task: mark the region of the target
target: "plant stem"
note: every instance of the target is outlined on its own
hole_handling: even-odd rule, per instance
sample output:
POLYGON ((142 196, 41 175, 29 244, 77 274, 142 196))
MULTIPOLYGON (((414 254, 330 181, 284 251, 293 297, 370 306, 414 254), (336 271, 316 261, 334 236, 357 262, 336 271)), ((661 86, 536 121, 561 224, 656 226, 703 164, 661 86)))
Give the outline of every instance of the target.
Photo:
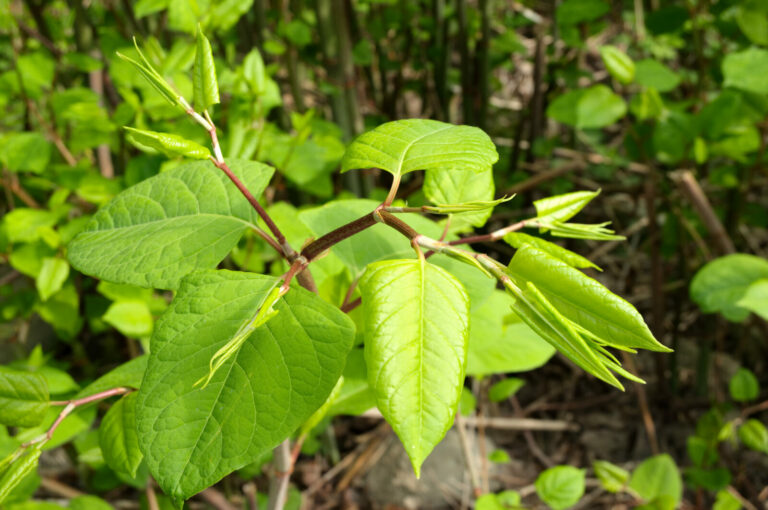
POLYGON ((134 391, 132 388, 119 387, 97 393, 93 395, 79 399, 66 401, 54 401, 50 402, 51 405, 60 406, 64 406, 64 408, 46 433, 21 445, 22 448, 26 448, 37 443, 47 441, 51 439, 55 431, 64 419, 74 411, 77 407, 114 396, 125 394, 134 391))
POLYGON ((393 181, 391 187, 387 196, 383 204, 386 207, 390 206, 396 197, 399 186, 401 179, 401 174, 397 174, 393 176, 393 181))
POLYGON ((319 256, 332 246, 376 224, 377 220, 374 216, 374 211, 340 227, 324 235, 311 243, 302 250, 301 254, 310 262, 319 256))
POLYGON ((291 473, 293 468, 291 461, 291 454, 290 439, 286 439, 275 448, 273 452, 274 460, 274 468, 275 472, 270 481, 268 510, 280 510, 284 508, 287 498, 288 487, 291 473))
POLYGON ((528 219, 521 221, 487 234, 471 236, 466 237, 450 241, 447 244, 451 245, 470 244, 495 241, 502 238, 509 233, 520 230, 525 227, 534 225, 534 219, 528 219))

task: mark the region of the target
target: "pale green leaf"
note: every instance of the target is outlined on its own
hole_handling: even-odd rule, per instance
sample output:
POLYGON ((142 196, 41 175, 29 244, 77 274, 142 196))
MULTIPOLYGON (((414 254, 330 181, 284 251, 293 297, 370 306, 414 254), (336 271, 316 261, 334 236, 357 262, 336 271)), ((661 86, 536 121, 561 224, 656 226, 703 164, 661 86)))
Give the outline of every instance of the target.
POLYGON ((211 105, 220 103, 218 84, 211 45, 207 37, 203 33, 199 26, 198 28, 195 59, 194 66, 194 78, 193 82, 194 90, 194 102, 196 110, 201 111, 207 110, 211 105))
POLYGON ((371 264, 360 281, 365 321, 365 352, 370 384, 375 393, 378 407, 401 440, 418 478, 422 463, 452 425, 463 385, 467 347, 469 303, 467 295, 460 282, 444 270, 421 260, 390 260, 371 264))
POLYGON ((762 278, 749 285, 743 296, 737 301, 736 305, 743 308, 751 311, 768 321, 768 278, 762 278))
POLYGON ((671 351, 656 340, 641 316, 633 306, 625 300, 609 291, 605 286, 562 261, 530 245, 525 245, 516 252, 509 266, 509 271, 515 278, 525 282, 533 282, 546 298, 569 320, 598 338, 601 343, 619 348, 632 349, 639 348, 662 352, 671 351))
POLYGON ((307 421, 302 424, 299 431, 299 435, 302 436, 309 434, 329 413, 336 400, 340 396, 341 390, 345 382, 342 374, 326 400, 310 417, 307 421))
POLYGON ((749 310, 739 305, 739 301, 745 296, 749 287, 758 280, 768 278, 768 261, 754 255, 742 254, 732 254, 714 260, 708 263, 695 274, 690 286, 690 295, 693 301, 697 303, 704 313, 720 312, 726 319, 737 322, 744 320, 749 314, 749 310))
POLYGON ((69 265, 67 261, 59 258, 48 257, 44 259, 39 273, 36 278, 36 287, 41 298, 44 302, 61 289, 69 274, 69 265))
POLYGON ((137 394, 133 392, 123 397, 112 406, 104 417, 99 428, 99 442, 105 461, 114 471, 128 475, 134 479, 143 458, 139 445, 136 416, 136 400, 137 394))
POLYGON ((611 75, 618 81, 623 84, 629 84, 634 80, 635 74, 635 65, 632 59, 625 53, 615 46, 609 45, 600 46, 600 54, 604 64, 611 75))
POLYGON ((351 351, 348 356, 346 365, 343 372, 344 381, 340 391, 330 407, 327 415, 359 415, 376 406, 375 396, 369 385, 363 350, 358 348, 351 351))
POLYGON ((161 152, 169 156, 175 156, 179 155, 195 159, 208 159, 211 155, 210 151, 206 147, 175 134, 141 130, 129 127, 124 128, 129 131, 128 138, 140 148, 147 147, 161 152))
POLYGON ((550 468, 541 473, 536 480, 535 485, 536 492, 541 499, 554 510, 563 510, 576 504, 583 495, 585 490, 585 471, 571 466, 562 465, 550 468))
POLYGON ((601 269, 589 260, 578 254, 549 241, 523 233, 513 232, 504 236, 504 241, 518 249, 527 244, 547 253, 573 267, 580 268, 586 268, 590 267, 599 270, 601 269))
MULTIPOLYGON (((423 190, 428 199, 434 204, 458 204, 476 201, 489 201, 493 200, 495 189, 492 170, 490 166, 485 170, 474 172, 468 172, 460 168, 432 169, 426 171, 423 190)), ((461 226, 466 225, 477 227, 483 226, 492 213, 492 207, 484 210, 455 214, 451 221, 456 222, 461 226)))
POLYGON ((140 338, 149 336, 152 332, 153 320, 152 314, 146 302, 133 300, 113 302, 102 317, 104 321, 114 327, 124 335, 131 338, 140 338))
POLYGON ((629 482, 629 488, 646 501, 652 501, 660 497, 668 497, 673 499, 676 504, 682 499, 683 488, 681 476, 673 459, 667 453, 645 459, 633 472, 629 482))
POLYGON ((45 378, 40 373, 12 369, 0 365, 0 420, 0 424, 11 426, 26 427, 32 427, 37 425, 42 421, 49 406, 49 393, 45 378))
POLYGON ((354 338, 354 324, 340 310, 301 288, 293 288, 275 304, 277 315, 254 331, 234 356, 227 360, 203 389, 194 384, 209 373, 211 357, 234 336, 240 328, 254 317, 274 282, 274 278, 250 273, 211 270, 195 272, 184 279, 170 307, 158 321, 152 338, 150 359, 137 402, 137 418, 140 444, 151 473, 164 491, 178 502, 213 484, 229 473, 251 462, 283 440, 324 403, 340 376, 354 338))
POLYGON ((744 445, 753 450, 767 454, 768 454, 768 430, 765 425, 756 419, 749 419, 739 427, 738 432, 739 438, 744 445))
POLYGON ((751 47, 739 52, 730 52, 725 55, 722 64, 722 71, 724 78, 724 85, 759 94, 764 94, 768 93, 768 50, 751 47))
POLYGON ((134 45, 141 59, 141 62, 137 61, 118 52, 117 56, 133 65, 146 80, 167 100, 172 104, 183 109, 180 96, 160 74, 154 68, 141 51, 135 38, 133 39, 134 45))
POLYGON ((741 510, 742 506, 740 500, 733 495, 725 489, 719 491, 716 496, 716 500, 713 507, 713 510, 741 510))
POLYGON ((599 195, 600 190, 592 192, 584 191, 570 193, 548 197, 534 201, 534 205, 537 212, 537 219, 541 221, 550 221, 565 222, 574 216, 579 212, 592 200, 599 195))
POLYGON ((481 130, 475 127, 454 125, 427 119, 407 119, 385 123, 358 137, 347 150, 342 161, 342 172, 354 169, 379 168, 397 176, 416 170, 457 169, 476 171, 484 171, 498 160, 498 155, 491 139, 481 130))
POLYGON ((10 171, 15 172, 29 171, 35 173, 42 173, 47 169, 51 154, 51 145, 40 132, 25 132, 23 133, 14 133, 6 136, 0 139, 0 160, 10 171))
POLYGON ((565 93, 554 100, 547 109, 547 116, 559 122, 570 125, 579 129, 593 129, 607 127, 620 119, 626 114, 627 106, 622 97, 615 94, 605 85, 599 84, 586 89, 574 90, 565 93))
POLYGON ((29 447, 22 451, 19 457, 14 460, 6 467, 0 471, 0 504, 3 504, 17 486, 22 483, 27 475, 35 470, 37 466, 39 458, 42 452, 42 442, 29 447))
POLYGON ((263 59, 258 49, 254 47, 246 56, 243 60, 242 69, 244 79, 253 93, 257 95, 261 95, 265 93, 266 89, 266 73, 263 59))
POLYGON ((521 379, 513 377, 509 377, 494 384, 489 390, 488 397, 493 402, 501 402, 513 396, 525 383, 525 381, 521 379))
POLYGON ((13 243, 24 242, 32 242, 44 237, 44 232, 54 226, 58 220, 59 215, 52 211, 39 209, 25 208, 20 207, 4 214, 3 218, 3 222, 5 226, 5 231, 9 241, 13 243))
MULTIPOLYGON (((225 175, 208 162, 185 163, 176 168, 145 180, 121 193, 94 216, 86 228, 68 245, 68 258, 73 266, 84 273, 114 282, 157 288, 175 288, 182 277, 195 269, 214 268, 236 244, 245 230, 256 223, 258 217, 247 201, 225 175)), ((273 173, 273 169, 260 163, 235 160, 230 163, 232 170, 256 197, 260 195, 273 173)))
POLYGON ((629 480, 629 472, 618 466, 607 461, 595 460, 593 463, 593 469, 603 488, 608 492, 615 493, 621 491, 629 480))

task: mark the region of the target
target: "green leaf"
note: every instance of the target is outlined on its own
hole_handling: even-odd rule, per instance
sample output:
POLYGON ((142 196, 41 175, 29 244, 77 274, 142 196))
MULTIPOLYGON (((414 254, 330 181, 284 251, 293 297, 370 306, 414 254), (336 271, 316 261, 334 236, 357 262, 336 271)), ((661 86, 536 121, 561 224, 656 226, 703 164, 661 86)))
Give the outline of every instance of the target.
POLYGON ((601 269, 586 258, 556 244, 537 237, 522 233, 513 232, 508 234, 503 238, 505 242, 518 249, 525 245, 530 245, 554 257, 575 268, 585 268, 590 267, 599 270, 601 269))
POLYGON ((328 411, 328 415, 358 415, 362 414, 375 406, 375 396, 369 385, 363 350, 358 348, 352 350, 347 357, 347 362, 342 375, 344 382, 338 395, 328 411))
POLYGON ((467 295, 461 283, 443 269, 419 260, 389 260, 371 264, 360 281, 365 321, 365 353, 370 384, 376 395, 378 408, 400 438, 410 459, 417 477, 424 460, 453 424, 463 384, 467 345, 469 304, 467 295))
POLYGON ((556 98, 547 109, 547 115, 556 121, 581 129, 593 129, 606 127, 616 122, 626 114, 627 106, 622 97, 615 94, 605 85, 599 84, 586 89, 570 91, 556 98))
POLYGON ((722 70, 724 78, 724 86, 729 86, 758 94, 764 94, 768 93, 768 50, 751 47, 739 52, 733 52, 727 53, 723 60, 722 66, 722 70))
POLYGON ((642 317, 632 305, 622 298, 612 293, 596 280, 588 277, 578 270, 534 247, 526 244, 516 252, 509 266, 509 272, 517 279, 528 282, 533 282, 540 291, 566 318, 596 337, 599 343, 629 350, 639 348, 662 352, 671 352, 668 348, 658 342, 648 328, 642 317))
POLYGON ((211 45, 207 37, 203 34, 202 29, 198 26, 197 40, 194 67, 194 102, 196 110, 201 111, 207 110, 211 105, 220 103, 218 84, 211 45))
POLYGON ((115 368, 99 378, 82 390, 76 396, 77 399, 84 398, 113 388, 124 387, 139 389, 146 369, 149 355, 143 355, 127 362, 115 368))
POLYGON ((99 428, 99 443, 105 460, 109 467, 115 471, 135 478, 139 467, 143 459, 143 455, 139 447, 139 442, 137 430, 136 409, 137 394, 133 392, 123 397, 111 407, 103 419, 99 428))
POLYGON ((738 302, 744 297, 751 284, 761 279, 768 278, 768 261, 754 255, 742 254, 732 254, 713 260, 701 268, 694 276, 690 286, 690 295, 693 301, 697 303, 704 313, 720 312, 726 319, 736 322, 743 321, 749 314, 749 310, 740 306, 738 302))
POLYGON ((657 60, 653 59, 646 59, 635 62, 635 82, 640 85, 647 88, 652 88, 661 93, 673 90, 680 84, 681 80, 679 75, 657 60))
POLYGON ((453 125, 437 121, 424 119, 408 119, 386 123, 358 137, 348 148, 342 161, 342 172, 354 169, 379 168, 398 176, 415 170, 458 169, 477 171, 484 171, 498 160, 498 155, 491 139, 481 130, 474 127, 453 125))
POLYGON ((600 190, 592 192, 584 191, 570 193, 548 197, 534 201, 534 205, 537 212, 537 219, 541 221, 552 221, 565 222, 574 216, 579 212, 592 200, 600 194, 600 190))
MULTIPOLYGON (((68 245, 68 257, 72 266, 85 273, 108 281, 156 288, 176 288, 181 278, 195 269, 213 268, 231 251, 246 229, 256 224, 257 216, 247 201, 225 175, 208 162, 195 162, 184 164, 143 181, 121 193, 95 215, 84 230, 68 245)), ((260 196, 274 170, 260 163, 235 160, 230 163, 232 170, 255 196, 260 196)))
POLYGON ((10 171, 15 172, 29 171, 35 173, 42 173, 47 169, 51 155, 51 145, 42 134, 35 132, 25 132, 23 133, 14 133, 5 137, 0 140, 0 160, 10 171))
POLYGON ((545 503, 555 510, 563 510, 577 503, 584 493, 585 489, 585 471, 571 466, 556 466, 546 470, 539 475, 535 483, 535 488, 538 495, 545 503))
POLYGON ((329 412, 336 400, 339 396, 345 381, 343 375, 339 379, 326 400, 310 417, 307 421, 302 424, 299 430, 299 435, 302 436, 309 434, 325 417, 329 415, 329 412))
MULTIPOLYGON (((555 353, 554 347, 540 337, 510 309, 511 299, 502 291, 494 289, 490 297, 481 306, 472 308, 470 322, 470 333, 466 371, 467 375, 482 376, 498 373, 521 372, 537 368, 545 364, 555 353)), ((474 295, 472 299, 474 305, 474 295)))
POLYGON ((226 361, 204 389, 194 384, 209 373, 211 357, 234 336, 240 328, 255 316, 276 278, 248 273, 210 270, 195 272, 183 280, 172 304, 158 321, 152 338, 150 359, 137 402, 137 419, 140 444, 151 473, 165 492, 178 502, 213 484, 227 474, 251 462, 283 440, 323 404, 339 378, 354 338, 354 324, 340 310, 303 289, 293 288, 274 306, 278 314, 256 330, 233 357, 226 361))
MULTIPOLYGON (((331 249, 351 271, 354 278, 362 273, 367 265, 378 260, 393 258, 406 258, 413 255, 414 251, 405 237, 386 225, 377 224, 335 245, 331 249)), ((321 236, 374 210, 380 204, 378 200, 341 200, 329 202, 323 206, 303 211, 299 215, 300 220, 307 225, 316 236, 321 236)), ((425 218, 410 214, 402 216, 403 220, 419 232, 435 239, 441 235, 443 229, 435 223, 425 218)))
MULTIPOLYGON (((434 204, 458 204, 476 201, 493 201, 495 187, 492 168, 490 166, 485 170, 474 172, 467 172, 460 168, 436 169, 427 170, 423 187, 426 197, 434 204)), ((457 222, 461 225, 470 225, 476 227, 483 226, 492 213, 492 207, 481 211, 460 213, 453 216, 452 222, 457 222)))
POLYGON ((3 504, 17 486, 24 481, 25 477, 36 469, 39 458, 42 452, 42 442, 26 448, 19 457, 14 460, 6 467, 0 470, 0 504, 3 504))
POLYGON ((679 471, 672 457, 666 454, 662 454, 646 459, 633 471, 628 487, 646 501, 653 501, 660 497, 667 497, 672 499, 675 504, 682 500, 683 486, 679 471))
POLYGON ((59 258, 48 257, 43 260, 40 272, 36 278, 36 287, 40 296, 43 301, 47 301, 50 297, 60 291, 69 274, 69 265, 67 261, 59 258))
POLYGON ((768 6, 761 0, 745 0, 738 5, 736 13, 736 20, 739 27, 747 38, 756 44, 765 46, 768 45, 768 6))
POLYGON ((610 11, 610 5, 604 0, 566 0, 557 6, 555 16, 558 24, 565 25, 575 25, 587 21, 591 21, 600 17, 610 11))
POLYGON ((629 479, 629 472, 607 461, 597 460, 593 462, 593 469, 603 488, 607 491, 613 493, 620 492, 624 487, 629 479))
POLYGON ((195 159, 208 159, 211 155, 210 151, 205 147, 195 142, 186 139, 181 136, 174 134, 157 132, 137 129, 125 126, 125 129, 129 131, 128 138, 136 145, 140 148, 148 147, 163 153, 170 157, 179 155, 195 159))
POLYGON ((753 372, 745 368, 740 368, 730 380, 729 385, 729 391, 733 400, 740 402, 744 402, 756 399, 759 394, 759 383, 753 372))
POLYGON ((167 100, 173 105, 178 107, 184 109, 180 96, 154 68, 141 51, 135 38, 133 40, 136 50, 140 56, 141 62, 137 61, 118 52, 117 56, 133 65, 148 82, 167 100))
POLYGON ((8 239, 11 243, 26 242, 32 242, 42 238, 44 239, 45 231, 48 230, 58 222, 59 215, 52 211, 39 209, 25 208, 20 207, 4 214, 3 221, 8 239))
POLYGON ((68 506, 69 510, 115 510, 112 506, 104 500, 98 497, 90 495, 86 495, 82 496, 79 496, 70 500, 68 506))
POLYGON ((749 448, 756 451, 768 454, 768 429, 759 421, 755 419, 749 419, 738 428, 738 436, 742 443, 749 448))
POLYGON ((713 510, 741 510, 742 506, 740 500, 731 494, 728 490, 725 489, 718 492, 716 496, 716 500, 713 507, 713 510))
POLYGON ((635 74, 635 65, 632 59, 625 53, 615 46, 609 45, 600 46, 600 55, 609 73, 618 81, 623 84, 629 84, 634 80, 635 74))
POLYGON ((525 381, 518 378, 510 377, 496 383, 489 389, 489 399, 493 402, 500 402, 506 400, 516 393, 525 383, 525 381))
POLYGON ((0 410, 0 424, 11 426, 26 427, 32 427, 37 425, 42 421, 49 406, 49 397, 47 384, 44 377, 40 373, 17 370, 0 366, 0 410))
POLYGON ((111 304, 102 318, 107 323, 114 327, 124 335, 131 338, 140 338, 147 337, 151 334, 153 325, 153 319, 152 314, 146 302, 129 300, 131 301, 119 301, 111 304))
POLYGON ((242 69, 244 79, 253 93, 257 95, 263 95, 266 91, 266 76, 264 62, 260 52, 257 48, 253 48, 246 56, 243 60, 242 69))
POLYGON ((751 311, 768 321, 768 278, 762 278, 752 283, 746 290, 743 296, 737 301, 736 305, 740 307, 751 311))
POLYGON ((488 460, 494 463, 501 464, 507 463, 511 461, 509 454, 505 450, 497 449, 493 451, 488 455, 488 460))
POLYGON ((659 119, 665 114, 665 105, 658 91, 654 88, 646 88, 631 98, 630 105, 630 110, 635 117, 641 121, 652 119, 659 119))

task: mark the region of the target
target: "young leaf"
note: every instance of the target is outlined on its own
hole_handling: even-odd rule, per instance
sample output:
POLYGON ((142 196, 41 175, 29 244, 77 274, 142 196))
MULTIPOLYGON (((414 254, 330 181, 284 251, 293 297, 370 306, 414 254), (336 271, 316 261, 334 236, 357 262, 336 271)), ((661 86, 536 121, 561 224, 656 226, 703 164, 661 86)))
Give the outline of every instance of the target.
POLYGON ((33 427, 39 424, 44 418, 49 406, 49 394, 47 384, 41 373, 17 370, 0 366, 0 410, 0 424, 11 426, 26 427, 33 427))
POLYGON ((768 320, 768 278, 762 278, 752 283, 746 290, 743 296, 735 305, 747 309, 763 318, 764 320, 768 320))
POLYGON ((474 127, 453 125, 437 121, 424 119, 407 119, 385 123, 358 137, 348 148, 342 161, 342 172, 354 169, 380 168, 398 177, 406 173, 417 170, 448 169, 459 169, 481 172, 493 165, 499 159, 491 138, 481 130, 474 127))
POLYGON ((551 230, 551 234, 556 237, 561 237, 579 239, 587 239, 604 241, 625 240, 624 236, 618 235, 612 230, 605 227, 611 223, 591 224, 564 223, 556 221, 550 221, 546 222, 540 221, 538 223, 541 231, 551 230))
POLYGON ((154 68, 141 51, 135 38, 133 38, 134 45, 141 59, 141 63, 118 52, 117 53, 118 57, 134 65, 137 69, 161 95, 173 105, 184 109, 180 96, 154 68))
POLYGON ((645 459, 633 472, 628 487, 646 501, 652 501, 660 497, 667 497, 673 499, 674 504, 682 500, 683 486, 680 474, 674 460, 667 453, 645 459))
POLYGON ((46 302, 52 295, 57 293, 61 289, 69 274, 69 265, 67 261, 59 258, 48 257, 43 260, 41 268, 36 280, 36 286, 41 299, 46 302))
POLYGON ((749 287, 757 280, 768 278, 768 261, 754 255, 742 254, 731 254, 714 260, 708 263, 697 272, 690 285, 690 295, 693 301, 697 303, 704 313, 720 312, 726 319, 736 322, 744 320, 749 314, 749 310, 739 305, 739 301, 745 296, 749 287))
POLYGON ((571 466, 562 465, 547 469, 539 475, 535 483, 536 492, 541 499, 554 510, 563 510, 577 503, 584 493, 585 489, 585 471, 571 466))
POLYGON ((600 481, 603 488, 607 491, 612 493, 616 493, 622 490, 629 479, 629 472, 609 462, 597 460, 593 462, 593 467, 595 474, 600 481))
MULTIPOLYGON (((431 169, 426 171, 423 189, 425 196, 434 204, 458 204, 477 201, 484 202, 492 201, 494 196, 494 184, 492 167, 488 166, 486 170, 475 172, 467 172, 460 168, 431 169)), ((452 221, 458 221, 462 225, 466 224, 477 227, 483 226, 492 213, 492 206, 480 211, 461 213, 453 218, 452 221)))
POLYGON ((421 260, 384 260, 370 265, 360 281, 366 326, 365 335, 365 352, 370 384, 376 395, 377 405, 402 442, 418 478, 422 463, 452 425, 463 385, 467 345, 469 301, 461 283, 444 270, 421 260))
POLYGON ((136 416, 136 400, 137 394, 133 392, 123 397, 112 406, 104 417, 99 428, 99 443, 106 463, 116 472, 135 478, 140 464, 143 459, 143 455, 139 447, 136 416))
POLYGON ((618 81, 623 84, 629 84, 634 80, 635 72, 635 65, 631 58, 625 53, 616 47, 611 45, 600 46, 600 55, 609 73, 618 81))
POLYGON ((489 399, 493 402, 500 402, 506 400, 516 393, 526 382, 520 378, 510 377, 496 383, 489 389, 489 399))
POLYGON ((186 139, 178 135, 137 129, 129 127, 124 128, 129 131, 129 139, 140 147, 147 147, 159 151, 171 157, 179 155, 195 159, 208 159, 211 155, 210 151, 205 147, 192 141, 186 139))
POLYGON ((513 232, 504 236, 504 241, 518 249, 527 244, 541 250, 575 268, 585 268, 589 267, 600 270, 600 268, 584 257, 558 245, 540 238, 517 232, 513 232))
POLYGON ((627 106, 623 98, 613 93, 606 85, 598 84, 586 89, 573 90, 565 93, 552 101, 546 111, 546 115, 559 122, 570 125, 579 129, 594 129, 606 127, 616 122, 626 114, 627 106))
MULTIPOLYGON (((224 174, 208 162, 190 162, 145 180, 121 193, 97 212, 87 226, 68 246, 68 258, 73 266, 84 273, 109 281, 148 287, 174 289, 183 276, 196 269, 213 268, 231 251, 246 229, 256 224, 257 216, 248 202, 224 174)), ((274 169, 260 163, 235 160, 230 162, 231 168, 255 196, 259 196, 271 177, 274 169)))
POLYGON ((759 383, 753 372, 744 368, 740 368, 733 377, 729 380, 729 392, 733 400, 740 402, 744 402, 756 399, 759 394, 759 383))
POLYGON ((369 385, 363 350, 357 347, 351 351, 347 358, 347 362, 342 376, 344 380, 340 391, 330 407, 327 414, 331 416, 342 414, 347 415, 359 415, 376 406, 375 397, 369 385))
POLYGON ((748 419, 738 430, 738 435, 743 444, 749 448, 756 451, 768 454, 768 429, 759 421, 755 419, 748 419))
POLYGON ((148 355, 143 355, 126 362, 102 376, 79 392, 76 396, 77 399, 84 398, 106 390, 118 387, 125 387, 139 389, 146 369, 148 359, 148 355))
POLYGON ((326 400, 300 428, 299 435, 301 436, 309 434, 327 415, 340 394, 345 381, 342 374, 326 400))
POLYGON ((196 52, 194 66, 194 78, 193 82, 194 90, 194 102, 196 110, 201 112, 208 109, 212 105, 220 102, 217 78, 211 45, 207 37, 203 34, 202 30, 198 25, 196 52))
POLYGON ((546 222, 551 221, 565 222, 574 216, 580 211, 593 199, 600 194, 600 190, 592 192, 584 191, 570 193, 548 197, 534 201, 538 220, 546 222))
POLYGON ((150 471, 164 491, 178 502, 213 484, 232 471, 251 462, 283 440, 312 415, 325 401, 339 378, 355 336, 353 322, 337 308, 301 288, 293 288, 274 305, 277 315, 254 331, 237 352, 223 364, 204 389, 194 384, 209 373, 211 357, 235 335, 240 328, 254 318, 276 278, 251 273, 209 270, 192 273, 183 280, 172 304, 158 321, 151 342, 151 352, 146 374, 137 399, 137 419, 140 444, 150 471))
POLYGON ((13 489, 17 487, 24 479, 27 475, 36 469, 42 450, 43 442, 32 445, 25 449, 18 457, 13 459, 4 469, 0 469, 0 504, 3 504, 12 493, 13 489))
POLYGON ((550 255, 529 245, 525 245, 516 252, 509 266, 509 273, 517 280, 534 283, 544 296, 567 318, 575 324, 599 338, 603 344, 623 348, 635 349, 639 348, 662 352, 671 351, 656 340, 645 323, 642 317, 632 305, 622 298, 612 293, 600 283, 550 255))
MULTIPOLYGON (((493 289, 491 296, 479 306, 472 308, 470 320, 470 332, 466 373, 470 375, 483 376, 497 373, 520 372, 531 370, 544 365, 555 353, 554 347, 538 335, 509 308, 513 301, 502 291, 493 289)), ((473 306, 475 300, 470 291, 473 306)))

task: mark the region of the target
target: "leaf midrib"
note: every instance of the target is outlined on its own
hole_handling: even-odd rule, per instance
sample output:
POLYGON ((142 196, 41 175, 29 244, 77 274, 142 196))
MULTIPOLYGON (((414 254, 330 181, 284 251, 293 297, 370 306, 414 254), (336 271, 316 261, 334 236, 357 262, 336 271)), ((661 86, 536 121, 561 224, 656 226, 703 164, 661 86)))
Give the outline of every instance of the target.
POLYGON ((428 137, 439 133, 454 127, 451 125, 449 125, 436 130, 417 137, 410 142, 408 144, 403 151, 399 159, 397 170, 395 174, 399 176, 402 175, 402 167, 406 159, 408 153, 413 146, 420 141, 428 137))

